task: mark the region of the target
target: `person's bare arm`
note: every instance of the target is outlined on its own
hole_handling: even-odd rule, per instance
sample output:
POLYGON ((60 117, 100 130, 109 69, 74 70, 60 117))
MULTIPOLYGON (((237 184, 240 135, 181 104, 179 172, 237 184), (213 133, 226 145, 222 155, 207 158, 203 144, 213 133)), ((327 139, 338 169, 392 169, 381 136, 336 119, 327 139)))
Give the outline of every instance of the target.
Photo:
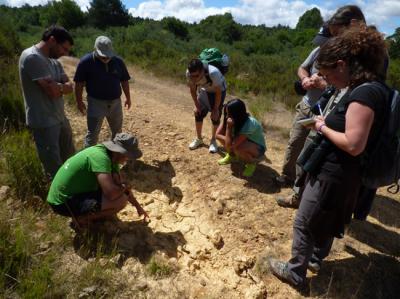
POLYGON ((227 118, 226 124, 225 139, 225 150, 226 148, 227 152, 231 152, 233 140, 232 138, 233 128, 234 124, 232 119, 231 118, 227 118))
POLYGON ((316 73, 311 76, 312 84, 313 87, 322 90, 324 90, 328 85, 324 78, 316 73))
POLYGON ((61 82, 59 82, 63 84, 62 88, 63 90, 63 94, 69 94, 73 92, 73 88, 74 86, 73 82, 71 82, 68 76, 64 73, 61 76, 61 82))
POLYGON ((212 107, 212 112, 211 116, 212 120, 216 121, 218 120, 220 115, 219 114, 219 109, 222 97, 222 94, 221 87, 217 86, 215 88, 215 100, 214 107, 212 107))
POLYGON ((50 97, 51 99, 55 99, 61 97, 62 95, 62 91, 61 82, 60 84, 53 80, 49 78, 44 78, 36 80, 37 84, 39 85, 46 95, 50 97))
POLYGON ((221 122, 216 131, 216 139, 223 143, 225 146, 225 137, 226 129, 226 125, 224 125, 224 122, 221 122))
POLYGON ((197 93, 197 88, 195 84, 189 83, 190 93, 196 109, 200 110, 200 107, 198 102, 197 93))
POLYGON ((243 142, 247 140, 247 137, 244 135, 241 134, 239 135, 233 140, 232 147, 234 150, 240 146, 243 142))
POLYGON ((63 83, 57 82, 50 78, 44 78, 36 80, 37 83, 45 93, 47 95, 52 99, 56 99, 61 97, 62 95, 70 93, 73 91, 73 85, 71 82, 63 83))
POLYGON ((128 200, 136 209, 139 216, 144 216, 144 220, 147 220, 145 219, 150 217, 147 213, 136 199, 133 194, 131 190, 131 187, 126 183, 122 173, 117 172, 111 174, 111 177, 115 185, 120 186, 123 190, 123 191, 120 196, 124 194, 126 195, 128 200))
POLYGON ((115 182, 111 173, 96 173, 97 180, 104 195, 107 199, 111 200, 115 200, 119 198, 124 194, 125 190, 125 188, 121 185, 120 185, 115 182))
POLYGON ((131 106, 131 100, 130 93, 129 82, 127 81, 122 81, 121 84, 121 86, 123 90, 125 97, 126 98, 124 106, 129 110, 131 106))
POLYGON ((201 109, 200 106, 197 95, 197 89, 196 85, 191 82, 189 82, 190 93, 195 106, 194 111, 194 112, 196 115, 199 114, 201 109))
POLYGON ((326 126, 323 117, 318 116, 313 129, 318 130, 338 147, 351 155, 356 156, 363 152, 367 144, 368 138, 374 119, 374 111, 369 107, 358 102, 351 102, 346 113, 346 124, 344 133, 338 132, 326 126))
POLYGON ((144 219, 142 220, 147 221, 145 220, 150 218, 149 217, 148 213, 147 213, 136 199, 130 189, 129 191, 128 189, 127 193, 128 197, 128 201, 135 207, 139 216, 144 216, 144 219))
POLYGON ((76 82, 75 85, 75 95, 77 107, 79 111, 83 114, 87 113, 86 112, 86 106, 84 102, 82 97, 83 95, 83 89, 85 85, 85 82, 76 82))
POLYGON ((298 69, 297 73, 299 78, 300 78, 303 88, 307 90, 311 88, 312 88, 312 81, 310 77, 310 74, 308 70, 300 66, 298 69))

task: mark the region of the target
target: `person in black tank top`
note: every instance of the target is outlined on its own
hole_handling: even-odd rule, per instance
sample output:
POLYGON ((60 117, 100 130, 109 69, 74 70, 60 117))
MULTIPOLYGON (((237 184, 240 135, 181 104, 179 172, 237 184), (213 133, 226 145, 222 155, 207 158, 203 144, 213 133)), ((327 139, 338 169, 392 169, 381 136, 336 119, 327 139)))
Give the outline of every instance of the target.
POLYGON ((360 171, 361 165, 360 156, 366 149, 377 141, 378 131, 382 124, 385 105, 389 92, 383 84, 379 83, 387 55, 383 36, 373 28, 362 26, 356 26, 331 39, 322 46, 317 62, 320 73, 328 83, 338 88, 350 87, 348 96, 337 105, 326 118, 318 115, 315 124, 310 125, 312 129, 318 132, 318 143, 309 157, 315 164, 312 171, 308 173, 305 187, 294 223, 292 250, 292 257, 287 263, 273 258, 268 259, 272 271, 277 277, 296 287, 304 287, 306 280, 307 267, 315 271, 317 267, 310 267, 314 259, 320 262, 329 254, 334 237, 342 238, 344 234, 344 226, 350 222, 361 184, 361 176, 360 171))

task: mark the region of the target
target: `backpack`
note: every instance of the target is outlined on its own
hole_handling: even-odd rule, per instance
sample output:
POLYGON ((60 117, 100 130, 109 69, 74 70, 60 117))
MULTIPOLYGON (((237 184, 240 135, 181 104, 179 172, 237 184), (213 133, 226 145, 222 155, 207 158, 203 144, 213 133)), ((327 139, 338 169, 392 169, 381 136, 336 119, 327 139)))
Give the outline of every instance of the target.
MULTIPOLYGON (((385 87, 390 89, 390 93, 385 110, 384 121, 378 138, 376 144, 364 152, 362 158, 362 180, 364 185, 370 188, 376 188, 391 185, 398 186, 400 179, 400 96, 399 92, 384 85, 385 87)), ((382 84, 376 83, 371 84, 378 84, 382 87, 382 84)))
POLYGON ((222 54, 219 49, 215 48, 206 48, 200 53, 199 58, 205 65, 212 65, 218 68, 220 72, 224 75, 228 72, 229 68, 229 58, 226 54, 222 54))

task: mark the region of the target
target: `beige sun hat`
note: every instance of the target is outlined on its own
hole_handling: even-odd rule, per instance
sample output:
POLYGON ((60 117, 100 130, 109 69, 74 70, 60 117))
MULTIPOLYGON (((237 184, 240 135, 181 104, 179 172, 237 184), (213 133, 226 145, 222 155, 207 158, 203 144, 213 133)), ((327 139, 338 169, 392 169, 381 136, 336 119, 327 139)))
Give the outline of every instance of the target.
POLYGON ((95 51, 98 56, 103 57, 111 58, 115 56, 113 49, 111 39, 106 36, 98 36, 95 41, 94 47, 95 51))

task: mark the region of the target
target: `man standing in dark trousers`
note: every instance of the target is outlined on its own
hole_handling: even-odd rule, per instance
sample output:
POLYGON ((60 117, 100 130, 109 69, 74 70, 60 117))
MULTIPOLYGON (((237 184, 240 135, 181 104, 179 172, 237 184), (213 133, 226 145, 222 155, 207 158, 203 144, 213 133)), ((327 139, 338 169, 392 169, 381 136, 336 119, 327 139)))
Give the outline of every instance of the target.
POLYGON ((106 118, 109 124, 113 139, 117 133, 121 132, 123 119, 121 99, 122 89, 126 98, 124 105, 128 110, 131 106, 131 102, 129 86, 129 82, 130 76, 124 63, 120 57, 116 56, 113 50, 111 40, 105 36, 100 36, 96 38, 93 52, 87 54, 81 58, 76 71, 74 79, 76 86, 75 92, 78 109, 84 114, 86 111, 86 106, 82 99, 83 89, 86 86, 88 108, 87 106, 87 121, 88 131, 84 141, 85 148, 97 144, 98 138, 104 117, 106 118))
POLYGON ((19 65, 19 71, 24 100, 26 115, 26 124, 32 131, 39 158, 49 179, 52 179, 61 165, 75 152, 70 124, 65 115, 63 95, 72 93, 73 89, 73 85, 65 73, 61 64, 57 59, 64 55, 68 55, 74 41, 68 31, 61 27, 57 26, 50 26, 43 34, 40 42, 24 50, 20 56, 19 65))
MULTIPOLYGON (((319 99, 327 85, 326 81, 322 77, 318 75, 318 70, 315 65, 315 61, 318 56, 320 49, 320 45, 327 41, 330 35, 327 25, 324 25, 316 37, 314 38, 313 42, 317 47, 312 50, 304 62, 300 66, 298 69, 297 74, 306 93, 301 100, 296 106, 296 113, 293 122, 288 143, 285 152, 284 161, 281 175, 276 178, 276 182, 283 186, 291 186, 298 177, 298 171, 296 171, 296 161, 303 147, 310 130, 297 122, 302 119, 314 117, 311 109, 319 99)), ((290 197, 288 200, 292 200, 290 197)))

